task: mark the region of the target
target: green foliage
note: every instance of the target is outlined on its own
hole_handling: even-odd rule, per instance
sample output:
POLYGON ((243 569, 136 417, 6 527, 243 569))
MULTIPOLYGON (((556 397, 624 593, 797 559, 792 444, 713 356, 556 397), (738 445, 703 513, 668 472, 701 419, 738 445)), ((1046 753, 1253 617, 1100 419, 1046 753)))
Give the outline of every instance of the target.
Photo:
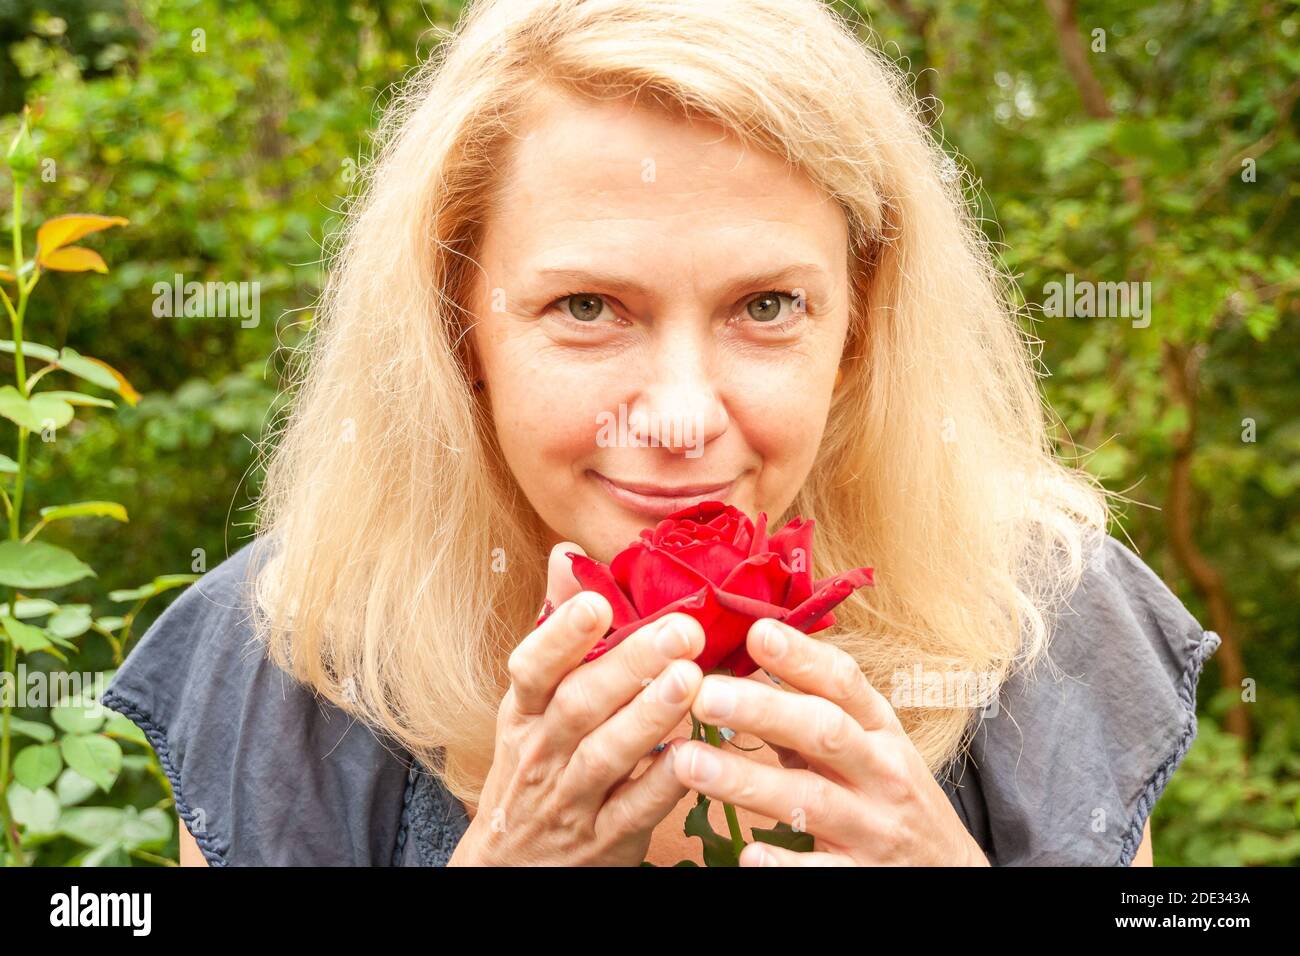
MULTIPOLYGON (((1081 463, 1131 502, 1116 529, 1208 625, 1211 608, 1171 546, 1172 463, 1190 428, 1195 543, 1221 575, 1241 630, 1246 673, 1260 688, 1248 742, 1221 729, 1235 687, 1208 707, 1223 673, 1216 658, 1204 672, 1201 734, 1157 809, 1153 826, 1157 863, 1296 863, 1295 806, 1300 600, 1300 428, 1295 357, 1300 348, 1296 137, 1300 10, 1294 1, 1100 2, 1076 5, 1077 27, 1109 115, 1092 115, 1062 57, 1056 27, 1045 6, 969 0, 833 1, 867 21, 878 43, 911 71, 919 93, 938 97, 926 114, 968 180, 972 205, 1018 286, 1040 355, 1061 454, 1081 463), (1150 323, 1046 315, 1047 287, 1068 275, 1091 282, 1150 281, 1150 323), (1163 358, 1169 346, 1185 351, 1196 372, 1191 406, 1175 400, 1163 358), (1091 50, 1095 30, 1104 30, 1105 50, 1091 50)), ((25 178, 26 212, 0 192, 0 248, 7 248, 12 220, 33 221, 33 210, 91 209, 128 216, 132 225, 95 235, 95 256, 114 264, 106 274, 46 274, 27 308, 26 365, 50 370, 31 395, 18 386, 14 334, 0 342, 0 481, 11 491, 20 472, 33 495, 23 533, 0 545, 0 583, 14 599, 0 610, 0 645, 33 668, 107 672, 156 610, 170 570, 202 572, 243 541, 248 504, 258 485, 252 448, 282 404, 279 359, 309 329, 323 277, 322 256, 366 154, 378 107, 460 11, 461 3, 145 0, 58 0, 7 5, 0 13, 0 146, 25 178), (159 313, 154 306, 179 274, 186 281, 259 283, 259 320, 159 313), (25 458, 10 438, 21 429, 36 437, 50 421, 56 441, 33 441, 25 458), (24 103, 44 103, 44 116, 28 130, 17 113, 24 103)), ((149 811, 168 808, 169 790, 146 745, 111 718, 95 730, 68 730, 43 706, 10 713, 10 808, 23 827, 25 853, 43 863, 154 862, 176 856, 176 833, 160 842, 149 811), (122 749, 121 764, 106 794, 109 748, 67 738, 100 737, 122 749), (69 764, 68 752, 94 758, 98 782, 69 764)))

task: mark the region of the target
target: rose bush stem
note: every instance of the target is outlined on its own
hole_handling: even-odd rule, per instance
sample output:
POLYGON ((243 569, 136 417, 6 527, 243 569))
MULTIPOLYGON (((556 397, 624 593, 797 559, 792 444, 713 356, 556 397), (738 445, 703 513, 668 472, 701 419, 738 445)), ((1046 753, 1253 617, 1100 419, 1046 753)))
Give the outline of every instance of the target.
MULTIPOLYGON (((746 844, 742 834, 735 809, 731 804, 723 802, 724 813, 728 824, 734 850, 737 856, 742 852, 746 844)), ((716 747, 721 748, 722 744, 719 730, 716 726, 705 723, 703 725, 707 742, 716 747)))

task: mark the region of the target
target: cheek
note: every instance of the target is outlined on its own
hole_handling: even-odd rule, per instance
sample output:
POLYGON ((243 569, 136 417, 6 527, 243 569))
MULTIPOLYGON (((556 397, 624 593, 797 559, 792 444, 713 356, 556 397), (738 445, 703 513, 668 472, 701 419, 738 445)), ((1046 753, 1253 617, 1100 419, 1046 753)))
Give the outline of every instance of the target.
POLYGON ((498 439, 510 465, 520 479, 543 482, 555 472, 547 471, 585 456, 595 447, 596 423, 603 396, 610 394, 593 368, 538 349, 535 342, 500 348, 491 369, 489 393, 498 439))
POLYGON ((830 402, 834 371, 828 381, 819 356, 799 356, 784 361, 733 366, 734 399, 731 403, 733 419, 740 427, 750 448, 763 458, 766 467, 786 476, 811 468, 823 433, 830 402))

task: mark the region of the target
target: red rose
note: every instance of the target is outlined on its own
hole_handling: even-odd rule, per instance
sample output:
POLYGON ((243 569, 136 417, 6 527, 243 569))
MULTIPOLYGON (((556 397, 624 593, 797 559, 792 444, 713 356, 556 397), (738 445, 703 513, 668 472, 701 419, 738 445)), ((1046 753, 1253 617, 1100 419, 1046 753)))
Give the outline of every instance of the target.
POLYGON ((575 577, 584 589, 601 593, 614 609, 610 630, 583 660, 595 659, 648 622, 679 610, 700 621, 706 635, 706 647, 695 660, 704 672, 728 667, 736 677, 750 675, 757 667, 746 652, 745 641, 750 626, 759 618, 772 617, 810 635, 835 624, 833 609, 859 587, 873 585, 873 568, 863 567, 816 581, 811 576, 814 521, 795 518, 773 536, 766 535, 767 514, 761 512, 756 526, 742 511, 718 501, 706 501, 662 519, 606 565, 579 554, 569 553, 575 577))

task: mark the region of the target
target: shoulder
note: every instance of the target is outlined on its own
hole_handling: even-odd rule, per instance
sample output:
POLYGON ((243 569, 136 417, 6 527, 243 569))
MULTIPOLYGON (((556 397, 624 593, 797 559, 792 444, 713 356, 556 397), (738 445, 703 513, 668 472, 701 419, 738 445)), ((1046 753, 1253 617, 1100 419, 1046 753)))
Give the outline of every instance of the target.
POLYGON ((1134 552, 1113 537, 1104 536, 1087 557, 1083 578, 1054 619, 1046 660, 1007 679, 997 700, 978 720, 967 756, 956 766, 948 794, 996 864, 1130 865, 1151 811, 1196 736, 1196 686, 1204 663, 1220 644, 1218 634, 1205 630, 1164 582, 1134 552))
POLYGON ((411 760, 403 750, 295 680, 272 662, 252 630, 252 573, 267 554, 261 539, 244 546, 182 592, 148 629, 111 680, 102 698, 104 705, 125 715, 143 729, 171 784, 177 810, 211 865, 388 865, 399 847, 411 760))

